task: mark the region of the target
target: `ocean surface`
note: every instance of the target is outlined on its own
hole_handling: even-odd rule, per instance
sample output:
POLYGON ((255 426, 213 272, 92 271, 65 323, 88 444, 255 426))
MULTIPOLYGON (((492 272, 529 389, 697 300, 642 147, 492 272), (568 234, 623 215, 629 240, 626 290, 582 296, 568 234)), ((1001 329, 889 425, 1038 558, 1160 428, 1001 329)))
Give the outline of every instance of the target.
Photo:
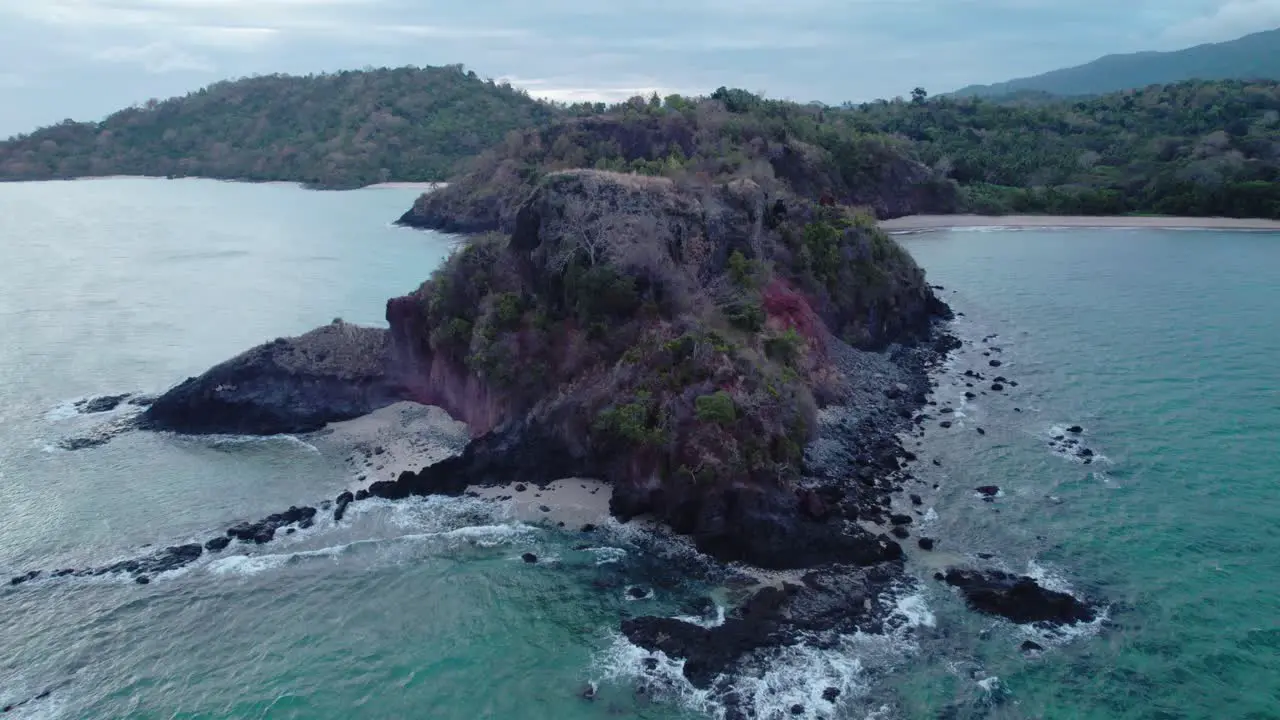
MULTIPOLYGON (((935 553, 912 552, 909 569, 920 581, 894 601, 907 622, 893 636, 852 636, 838 648, 789 650, 741 682, 763 718, 787 717, 798 702, 808 718, 1272 718, 1280 716, 1280 469, 1280 234, 1142 230, 946 231, 900 237, 959 313, 954 330, 969 342, 940 378, 936 401, 959 410, 948 430, 929 422, 920 446, 923 505, 916 532, 939 539, 935 553), (1025 630, 970 613, 931 573, 961 560, 1001 566, 1090 597, 1106 608, 1102 621, 1059 634, 1025 630), (1017 382, 1002 393, 965 386, 965 368, 1017 382), (1092 463, 1049 443, 1077 423, 1092 463), (982 502, 974 486, 1000 485, 995 502, 982 502), (835 705, 820 698, 828 685, 843 690, 835 705), (1018 649, 1029 638, 1047 649, 1031 655, 1018 649)), ((341 527, 329 520, 260 548, 234 547, 140 587, 126 578, 44 579, 0 588, 0 705, 17 705, 5 718, 704 718, 716 715, 717 703, 681 684, 676 663, 649 666, 614 630, 627 614, 678 614, 689 595, 719 589, 662 585, 638 601, 606 577, 654 549, 643 533, 615 526, 587 548, 577 534, 517 522, 502 508, 466 498, 358 503, 341 527), (599 688, 594 702, 579 697, 590 682, 599 688)), ((349 483, 342 455, 324 436, 183 438, 134 431, 93 449, 62 451, 59 441, 137 411, 128 405, 105 415, 78 415, 74 401, 113 392, 157 392, 259 342, 304 331, 335 318, 381 325, 385 299, 414 289, 449 252, 449 237, 390 227, 416 191, 383 189, 337 193, 193 180, 101 180, 0 186, 0 580, 33 569, 86 567, 217 534, 235 522, 335 495, 349 483)))

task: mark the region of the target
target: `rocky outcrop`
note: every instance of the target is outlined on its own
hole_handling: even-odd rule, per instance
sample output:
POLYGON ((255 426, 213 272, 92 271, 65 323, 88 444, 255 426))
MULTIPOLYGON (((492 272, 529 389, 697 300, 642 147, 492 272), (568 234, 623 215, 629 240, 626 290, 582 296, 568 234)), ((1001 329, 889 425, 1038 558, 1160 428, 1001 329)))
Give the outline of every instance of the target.
POLYGON ((16 586, 42 578, 94 577, 118 574, 129 574, 140 584, 149 584, 154 576, 180 569, 200 559, 206 551, 216 553, 226 549, 234 538, 243 543, 263 544, 273 540, 277 530, 290 526, 288 532, 312 527, 317 508, 292 506, 285 511, 272 514, 256 522, 242 522, 228 529, 225 534, 210 539, 203 544, 195 543, 168 547, 140 557, 121 561, 102 566, 83 569, 66 568, 50 571, 33 570, 11 578, 10 584, 16 586))
POLYGON ((353 418, 406 398, 405 387, 394 378, 388 332, 337 321, 300 336, 268 342, 214 367, 198 377, 190 378, 157 398, 139 419, 143 428, 187 433, 270 434, 315 431, 329 422, 353 418))
MULTIPOLYGON (((772 567, 806 567, 825 562, 872 564, 901 556, 897 542, 869 534, 854 522, 867 492, 855 484, 811 490, 798 487, 799 451, 815 431, 813 392, 832 397, 829 380, 842 375, 830 357, 843 338, 868 349, 925 338, 947 308, 935 298, 914 261, 868 219, 784 193, 772 195, 751 179, 693 188, 663 178, 568 170, 547 176, 514 214, 512 238, 475 241, 413 295, 389 301, 387 313, 398 363, 412 369, 403 379, 416 399, 442 406, 481 435, 459 456, 368 488, 379 497, 462 492, 467 485, 521 481, 539 483, 574 475, 606 478, 615 485, 610 510, 621 519, 653 514, 718 558, 772 567), (706 315, 720 315, 741 330, 736 341, 719 340, 706 315)), ((888 398, 878 386, 863 394, 896 408, 865 426, 865 437, 884 441, 861 457, 867 471, 892 454, 892 430, 920 394, 888 398)))
MULTIPOLYGON (((824 562, 868 566, 902 557, 898 542, 869 533, 857 522, 886 513, 886 487, 876 487, 877 476, 897 470, 895 431, 921 399, 922 365, 899 371, 891 362, 871 373, 836 358, 841 347, 876 348, 928 338, 933 320, 947 314, 911 258, 866 215, 813 202, 776 185, 767 187, 749 179, 691 186, 660 178, 577 169, 548 175, 516 211, 511 238, 478 238, 459 251, 415 293, 387 302, 388 333, 338 324, 254 349, 163 395, 144 414, 148 426, 190 432, 300 432, 404 398, 439 406, 470 425, 477 438, 458 456, 338 499, 335 520, 361 498, 461 493, 469 485, 548 481, 571 476, 601 477, 614 485, 610 510, 622 520, 649 514, 690 537, 709 555, 774 568, 810 567, 824 562), (847 394, 861 418, 848 468, 805 480, 802 450, 819 431, 815 405, 847 394), (885 371, 912 392, 884 393, 885 371)), ((271 540, 274 525, 242 527, 231 535, 253 543, 271 540)))
POLYGON ((871 570, 837 566, 805 574, 800 585, 785 582, 782 587, 765 587, 730 612, 721 625, 708 627, 673 618, 646 616, 623 620, 622 633, 633 643, 647 650, 684 660, 683 675, 696 687, 706 689, 719 677, 730 674, 735 667, 754 652, 765 648, 792 645, 802 641, 821 642, 821 638, 855 631, 876 632, 881 630, 884 616, 874 600, 887 590, 894 573, 884 567, 871 570))
POLYGON ((993 570, 979 571, 952 568, 938 578, 958 588, 973 609, 1006 618, 1018 624, 1039 623, 1068 624, 1093 621, 1097 614, 1090 605, 1067 593, 1044 588, 1032 578, 993 570))

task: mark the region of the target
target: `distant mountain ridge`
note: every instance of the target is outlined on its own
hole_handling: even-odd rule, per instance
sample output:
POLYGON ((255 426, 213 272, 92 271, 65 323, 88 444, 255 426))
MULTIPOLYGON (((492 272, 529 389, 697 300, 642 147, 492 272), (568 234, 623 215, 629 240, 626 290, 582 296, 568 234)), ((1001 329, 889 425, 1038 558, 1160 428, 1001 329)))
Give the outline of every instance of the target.
POLYGON ((1154 51, 1108 55, 1087 64, 989 85, 972 85, 948 94, 954 96, 1000 97, 1022 92, 1044 92, 1064 96, 1096 95, 1123 90, 1194 80, 1237 80, 1280 79, 1280 28, 1251 34, 1231 41, 1204 44, 1176 51, 1158 52, 1154 51))

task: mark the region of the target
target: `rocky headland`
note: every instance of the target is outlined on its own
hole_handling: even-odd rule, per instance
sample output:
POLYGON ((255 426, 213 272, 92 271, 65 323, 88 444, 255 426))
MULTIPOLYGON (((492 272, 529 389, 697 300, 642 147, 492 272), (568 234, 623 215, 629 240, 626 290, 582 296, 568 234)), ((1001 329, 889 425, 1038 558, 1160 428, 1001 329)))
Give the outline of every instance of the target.
MULTIPOLYGON (((179 546, 136 561, 66 574, 129 572, 140 578, 238 543, 260 544, 309 524, 322 510, 341 523, 353 502, 438 494, 455 495, 517 483, 541 489, 563 478, 594 478, 609 485, 609 512, 621 523, 641 517, 679 535, 713 561, 787 573, 790 579, 755 591, 714 627, 667 617, 632 617, 620 629, 637 646, 684 660, 684 676, 698 687, 711 687, 763 649, 851 632, 880 632, 890 620, 884 598, 914 581, 903 569, 910 517, 895 510, 917 457, 900 442, 925 421, 933 371, 958 342, 945 329, 951 314, 910 256, 877 226, 877 219, 946 200, 947 186, 904 158, 867 154, 861 174, 842 173, 832 151, 793 140, 748 144, 759 163, 668 177, 546 165, 513 179, 508 159, 486 155, 460 180, 419 200, 405 223, 476 232, 415 292, 387 301, 387 331, 336 323, 252 349, 159 396, 140 417, 145 428, 178 432, 261 434, 308 432, 404 401, 437 406, 468 426, 472 439, 457 455, 346 491, 317 507, 293 508, 233 527, 200 545, 179 546)), ((1020 622, 1081 622, 1095 617, 1088 604, 1023 577, 958 567, 943 575, 976 609, 1020 622)), ((591 130, 638 144, 650 135, 614 136, 617 124, 591 130)))
POLYGON ((192 434, 218 433, 259 435, 307 432, 322 429, 327 423, 361 416, 404 398, 405 390, 390 371, 391 352, 386 330, 358 326, 338 320, 295 338, 280 338, 250 350, 214 367, 197 378, 190 378, 157 398, 143 413, 139 423, 145 428, 192 434))

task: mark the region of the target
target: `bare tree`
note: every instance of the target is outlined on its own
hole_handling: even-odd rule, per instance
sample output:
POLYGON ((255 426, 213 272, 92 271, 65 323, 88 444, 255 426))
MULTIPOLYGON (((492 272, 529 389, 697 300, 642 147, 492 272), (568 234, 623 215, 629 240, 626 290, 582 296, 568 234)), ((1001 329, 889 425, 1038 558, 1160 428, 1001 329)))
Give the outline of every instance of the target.
POLYGON ((568 197, 559 219, 559 244, 553 249, 549 249, 548 266, 561 272, 581 255, 589 267, 618 260, 629 254, 634 254, 638 245, 654 244, 665 252, 666 230, 656 219, 650 184, 664 182, 657 179, 605 174, 590 171, 579 174, 582 190, 568 197))

